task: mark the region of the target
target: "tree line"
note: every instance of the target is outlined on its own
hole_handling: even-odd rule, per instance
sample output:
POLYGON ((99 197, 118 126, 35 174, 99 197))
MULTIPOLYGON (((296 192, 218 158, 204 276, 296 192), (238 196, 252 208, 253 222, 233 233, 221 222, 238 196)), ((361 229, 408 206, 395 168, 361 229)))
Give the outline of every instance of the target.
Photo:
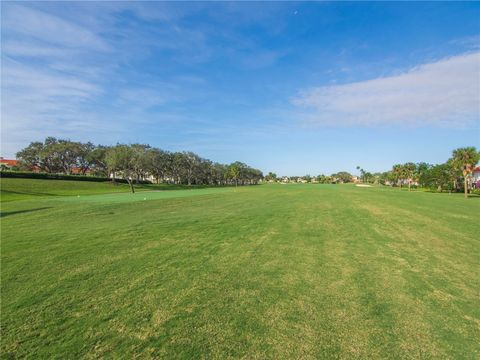
POLYGON ((480 184, 473 182, 473 175, 476 164, 480 161, 480 154, 475 147, 465 147, 453 150, 451 156, 445 163, 439 164, 431 164, 424 162, 417 163, 409 162, 402 164, 395 164, 390 171, 372 173, 359 166, 356 167, 360 175, 358 178, 346 171, 343 171, 329 175, 324 175, 312 176, 308 175, 302 176, 279 177, 275 173, 271 172, 265 176, 265 180, 271 182, 301 182, 326 184, 347 183, 355 181, 364 183, 388 185, 401 188, 406 187, 410 190, 413 186, 433 189, 439 192, 445 191, 464 192, 465 196, 473 189, 480 189, 480 184))
POLYGON ((21 169, 34 170, 50 173, 77 174, 111 177, 113 182, 117 178, 122 178, 130 184, 130 189, 134 192, 133 183, 148 180, 158 183, 165 183, 191 185, 237 185, 257 184, 263 177, 262 172, 238 161, 230 164, 220 164, 203 158, 192 152, 170 152, 144 144, 117 144, 113 146, 95 145, 90 142, 84 143, 51 137, 47 137, 44 142, 33 142, 16 154, 21 169))
POLYGON ((90 142, 85 143, 48 137, 42 142, 33 142, 16 154, 21 169, 42 171, 47 173, 78 174, 100 176, 125 179, 129 184, 134 192, 133 183, 148 180, 153 182, 192 185, 237 185, 256 184, 262 180, 273 182, 278 181, 328 183, 347 183, 355 180, 365 183, 376 183, 386 185, 411 188, 415 186, 434 189, 438 191, 464 191, 466 197, 470 190, 479 185, 473 183, 472 176, 476 165, 480 159, 480 154, 474 146, 455 149, 449 159, 443 164, 413 163, 395 164, 390 171, 371 173, 358 166, 356 167, 360 174, 358 178, 346 171, 338 172, 330 175, 278 177, 275 173, 270 172, 264 178, 261 171, 238 161, 231 164, 220 164, 203 158, 192 152, 170 152, 144 144, 119 144, 112 146, 95 145, 90 142))
POLYGON ((402 187, 406 185, 410 191, 412 184, 423 187, 435 189, 440 192, 445 190, 458 192, 463 190, 466 198, 469 191, 475 188, 478 184, 473 184, 473 175, 475 167, 480 160, 480 154, 475 147, 464 147, 453 150, 451 156, 445 163, 439 164, 431 164, 423 162, 417 163, 410 162, 403 164, 395 164, 390 171, 380 174, 379 182, 385 184, 391 184, 402 187))
POLYGON ((308 183, 330 184, 345 183, 349 183, 353 181, 354 177, 350 173, 345 171, 341 171, 330 175, 323 175, 323 174, 316 176, 307 175, 301 176, 282 176, 278 177, 276 173, 270 172, 266 175, 265 174, 264 180, 270 182, 279 182, 308 183))

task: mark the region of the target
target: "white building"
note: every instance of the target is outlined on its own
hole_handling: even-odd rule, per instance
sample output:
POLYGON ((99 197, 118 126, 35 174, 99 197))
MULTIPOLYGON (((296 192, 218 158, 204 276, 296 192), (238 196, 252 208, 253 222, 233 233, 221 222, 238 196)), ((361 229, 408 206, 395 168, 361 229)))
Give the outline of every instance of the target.
POLYGON ((475 168, 472 175, 472 182, 475 188, 480 188, 480 166, 479 166, 475 168))

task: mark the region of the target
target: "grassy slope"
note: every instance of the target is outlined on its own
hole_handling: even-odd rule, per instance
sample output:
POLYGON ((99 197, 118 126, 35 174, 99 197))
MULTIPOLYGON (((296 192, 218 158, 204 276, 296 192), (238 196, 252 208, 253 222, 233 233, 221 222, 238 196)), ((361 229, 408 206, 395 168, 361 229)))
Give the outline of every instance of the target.
POLYGON ((2 353, 23 356, 72 358, 80 356, 99 357, 107 355, 176 358, 386 358, 478 358, 480 330, 480 251, 479 198, 465 200, 455 195, 403 192, 386 189, 320 185, 276 185, 233 189, 217 192, 189 191, 191 196, 143 201, 112 201, 108 195, 103 203, 86 197, 65 201, 61 198, 29 200, 4 203, 1 210, 9 213, 2 221, 2 353))
POLYGON ((49 180, 39 179, 26 179, 2 178, 0 183, 1 187, 1 198, 2 202, 29 199, 33 197, 47 197, 54 196, 81 195, 98 194, 116 192, 124 192, 128 191, 128 184, 122 184, 102 183, 79 181, 49 180))
MULTIPOLYGON (((100 194, 111 193, 130 193, 130 189, 128 184, 105 182, 106 183, 95 182, 34 179, 1 178, 0 181, 1 201, 4 202, 28 199, 35 197, 40 198, 56 196, 71 196, 100 194)), ((136 191, 167 190, 175 190, 196 188, 193 186, 189 187, 181 185, 155 184, 147 185, 135 185, 136 191)))

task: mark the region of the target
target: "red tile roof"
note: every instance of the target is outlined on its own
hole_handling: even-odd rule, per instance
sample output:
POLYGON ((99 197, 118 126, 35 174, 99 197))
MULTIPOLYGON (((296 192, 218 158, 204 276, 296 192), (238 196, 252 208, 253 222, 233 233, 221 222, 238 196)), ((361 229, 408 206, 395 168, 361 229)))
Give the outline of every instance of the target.
POLYGON ((16 166, 18 162, 17 160, 13 160, 5 159, 1 158, 3 159, 0 159, 0 164, 3 164, 9 166, 16 166))
MULTIPOLYGON (((74 167, 72 168, 71 169, 71 173, 74 174, 82 174, 83 169, 79 167, 74 167)), ((89 174, 91 173, 90 169, 86 169, 85 172, 85 174, 89 174)))

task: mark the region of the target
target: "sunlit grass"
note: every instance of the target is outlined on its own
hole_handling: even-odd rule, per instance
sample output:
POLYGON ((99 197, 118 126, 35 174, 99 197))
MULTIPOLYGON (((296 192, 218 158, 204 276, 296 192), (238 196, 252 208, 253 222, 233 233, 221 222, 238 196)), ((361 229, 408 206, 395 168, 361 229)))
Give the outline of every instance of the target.
POLYGON ((478 358, 480 329, 480 251, 479 198, 464 200, 462 196, 333 185, 273 185, 219 189, 172 191, 167 198, 157 193, 98 195, 106 189, 91 191, 97 195, 30 197, 2 203, 2 355, 39 358, 113 357, 168 358, 392 358, 478 358))

